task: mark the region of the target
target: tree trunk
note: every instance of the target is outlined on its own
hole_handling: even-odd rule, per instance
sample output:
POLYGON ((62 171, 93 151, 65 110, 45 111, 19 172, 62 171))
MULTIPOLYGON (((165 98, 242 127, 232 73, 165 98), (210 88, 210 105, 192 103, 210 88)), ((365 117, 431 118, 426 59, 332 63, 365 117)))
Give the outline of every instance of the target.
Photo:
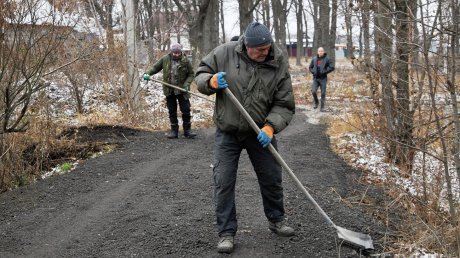
POLYGON ((303 15, 305 27, 305 38, 306 42, 305 57, 305 61, 308 62, 309 52, 309 44, 308 27, 308 23, 307 16, 305 12, 305 10, 303 10, 303 15))
POLYGON ((304 55, 303 30, 303 22, 302 18, 303 6, 303 0, 297 0, 296 3, 296 12, 297 32, 297 46, 296 61, 296 65, 299 66, 301 65, 301 60, 304 55))
POLYGON ((139 83, 139 76, 136 68, 137 60, 137 50, 136 46, 137 44, 135 26, 136 28, 136 13, 134 4, 132 0, 125 0, 125 18, 126 26, 125 33, 127 49, 127 76, 125 84, 128 89, 130 99, 129 100, 129 106, 130 110, 134 112, 138 112, 140 108, 139 95, 140 90, 139 83))
MULTIPOLYGON (((452 60, 450 70, 450 77, 447 81, 449 91, 451 96, 453 112, 454 125, 455 131, 453 139, 454 139, 453 147, 454 159, 456 166, 457 178, 460 186, 460 125, 458 109, 457 101, 456 84, 455 86, 456 78, 456 72, 457 66, 456 62, 458 57, 460 57, 459 53, 455 50, 459 48, 458 38, 459 28, 458 22, 459 24, 458 16, 454 15, 452 20, 453 28, 453 33, 451 37, 451 54, 452 60)), ((450 0, 451 9, 451 13, 459 13, 459 7, 454 0, 450 0)))
POLYGON ((284 53, 286 56, 287 54, 286 41, 286 35, 287 15, 286 10, 287 4, 287 0, 283 0, 283 2, 280 1, 282 0, 272 0, 273 21, 273 26, 275 34, 275 38, 276 42, 281 49, 284 53))
POLYGON ((155 8, 155 14, 153 18, 154 20, 154 30, 153 36, 156 42, 157 47, 159 50, 163 50, 163 43, 162 45, 163 40, 162 33, 160 25, 160 19, 161 11, 159 7, 161 5, 161 1, 160 0, 156 0, 156 5, 154 5, 158 8, 155 8))
POLYGON ((359 29, 358 45, 359 43, 359 58, 362 59, 363 55, 363 29, 361 26, 359 29))
POLYGON ((71 86, 70 88, 73 93, 76 103, 76 113, 81 114, 83 114, 83 92, 80 91, 80 87, 78 81, 73 74, 69 69, 65 69, 63 72, 63 74, 67 77, 71 84, 71 86))
POLYGON ((319 20, 319 26, 322 27, 321 32, 321 37, 319 41, 319 47, 323 47, 324 48, 326 52, 330 53, 332 50, 330 46, 329 47, 330 39, 330 15, 331 9, 329 3, 331 2, 328 0, 321 0, 320 3, 319 11, 320 15, 319 20))
POLYGON ((413 127, 413 114, 410 103, 409 82, 409 56, 412 51, 411 43, 412 39, 411 33, 412 29, 412 22, 411 13, 415 13, 416 4, 409 5, 410 3, 405 0, 394 0, 395 7, 396 37, 396 56, 397 60, 395 65, 397 78, 396 87, 396 97, 395 102, 396 106, 395 129, 396 139, 398 142, 398 146, 396 156, 396 162, 400 167, 403 174, 410 173, 414 156, 413 141, 413 137, 412 133, 413 127))
MULTIPOLYGON (((452 58, 450 70, 450 78, 447 82, 449 91, 451 95, 453 111, 454 123, 454 140, 453 144, 454 160, 456 168, 458 182, 460 185, 460 126, 458 108, 457 104, 456 81, 456 71, 457 67, 456 63, 457 59, 460 55, 458 48, 459 48, 459 22, 458 16, 460 9, 458 1, 454 0, 450 0, 450 4, 452 16, 452 25, 453 32, 451 36, 451 58, 452 58)), ((460 256, 460 229, 458 226, 459 221, 455 213, 451 214, 456 219, 455 224, 456 228, 457 252, 457 256, 460 256)))
POLYGON ((219 6, 218 1, 201 0, 198 10, 192 10, 189 3, 185 8, 179 0, 174 0, 180 11, 186 14, 188 22, 190 41, 192 48, 193 65, 196 67, 204 56, 219 45, 219 6))
POLYGON ((115 50, 114 49, 114 42, 113 23, 113 17, 112 13, 113 9, 113 0, 110 0, 107 6, 107 20, 105 28, 106 28, 106 34, 108 50, 111 51, 115 50))
POLYGON ((113 50, 114 48, 114 42, 113 27, 112 29, 113 23, 113 16, 112 12, 113 12, 114 1, 112 0, 107 0, 101 3, 98 2, 94 0, 89 0, 89 3, 94 16, 98 15, 99 21, 100 26, 99 27, 101 33, 102 31, 101 27, 105 28, 106 32, 106 40, 107 46, 109 50, 113 50))
POLYGON ((313 9, 312 16, 314 24, 313 41, 312 50, 313 48, 313 54, 314 56, 317 49, 320 45, 321 38, 322 32, 321 34, 322 26, 320 26, 319 15, 319 10, 320 0, 311 0, 312 8, 313 9))
POLYGON ((351 21, 352 15, 352 0, 346 0, 344 8, 345 8, 345 22, 346 30, 347 44, 346 42, 347 50, 347 59, 351 60, 355 59, 354 52, 353 40, 352 35, 352 25, 351 21))
POLYGON ((363 42, 364 47, 363 52, 364 61, 366 74, 368 79, 370 83, 371 94, 374 104, 376 108, 380 109, 380 104, 378 91, 379 91, 378 87, 378 82, 374 76, 375 72, 372 67, 373 65, 371 60, 370 41, 370 30, 369 26, 370 20, 370 11, 371 13, 370 4, 370 0, 362 0, 361 5, 362 3, 361 14, 362 20, 363 42))
POLYGON ((220 7, 220 22, 222 33, 222 38, 221 42, 224 43, 227 41, 225 30, 225 22, 224 17, 223 0, 221 0, 219 1, 220 7))
MULTIPOLYGON (((323 47, 328 54, 328 55, 334 51, 335 51, 335 38, 333 47, 330 46, 332 40, 329 38, 332 36, 330 31, 331 27, 330 16, 331 9, 329 4, 329 0, 323 1, 325 0, 312 0, 313 8, 314 33, 313 42, 313 52, 315 53, 319 47, 323 47)), ((336 19, 336 17, 332 17, 332 19, 336 19)), ((332 25, 335 29, 336 26, 332 25)), ((335 54, 334 59, 335 61, 335 54)))
MULTIPOLYGON (((263 21, 266 26, 270 29, 271 28, 270 17, 270 2, 269 0, 265 0, 262 2, 263 14, 263 21)), ((241 33, 243 33, 242 31, 241 33)))
POLYGON ((331 22, 328 47, 329 51, 328 55, 331 62, 331 63, 335 65, 336 58, 335 51, 335 46, 337 35, 336 36, 337 24, 337 16, 338 4, 338 0, 332 0, 332 7, 331 12, 332 10, 331 17, 331 22))
POLYGON ((200 59, 210 52, 219 45, 219 8, 218 1, 210 1, 207 11, 206 17, 204 21, 203 27, 204 35, 200 43, 202 47, 201 53, 203 54, 200 59))
POLYGON ((153 0, 143 0, 144 7, 147 13, 146 21, 145 23, 147 34, 148 54, 148 61, 151 65, 155 60, 155 58, 153 50, 156 46, 155 45, 154 39, 155 27, 155 21, 153 9, 153 0))
MULTIPOLYGON (((163 1, 163 3, 165 22, 167 25, 172 24, 171 17, 171 11, 169 9, 168 1, 163 1)), ((167 29, 165 33, 165 40, 162 41, 163 44, 165 49, 170 50, 170 47, 172 43, 171 40, 171 30, 169 29, 167 29)), ((172 10, 172 7, 171 8, 172 10)))
MULTIPOLYGON (((392 78, 391 74, 392 70, 392 49, 393 47, 391 35, 392 35, 391 26, 392 21, 389 15, 391 11, 386 8, 389 6, 389 0, 382 0, 377 3, 377 10, 375 14, 375 21, 376 31, 375 29, 376 44, 378 55, 375 56, 381 60, 375 63, 379 66, 377 68, 380 73, 380 81, 382 89, 382 104, 383 112, 385 117, 387 138, 390 139, 394 139, 394 116, 395 112, 394 105, 394 96, 392 88, 392 78)), ((390 160, 393 159, 396 149, 396 143, 392 140, 387 141, 386 149, 387 155, 390 160)))
MULTIPOLYGON (((443 165, 444 174, 446 185, 447 196, 449 207, 450 218, 450 222, 453 228, 456 228, 458 224, 457 220, 456 210, 455 206, 456 206, 453 195, 451 176, 449 172, 449 159, 450 155, 448 155, 447 148, 446 138, 441 124, 441 120, 438 109, 436 101, 436 93, 435 89, 437 80, 432 76, 431 71, 428 70, 427 74, 428 80, 429 93, 431 102, 431 106, 433 113, 435 117, 435 121, 437 132, 439 136, 439 141, 441 145, 442 152, 441 161, 443 165)), ((431 66, 430 62, 431 62, 428 52, 424 52, 425 67, 429 70, 431 66)), ((460 238, 458 229, 457 227, 456 233, 458 248, 460 248, 460 238)), ((424 26, 422 26, 424 37, 426 37, 426 32, 424 26)), ((436 71, 432 73, 436 75, 436 71)))
POLYGON ((240 29, 241 34, 243 34, 248 25, 253 21, 253 12, 251 11, 253 7, 254 1, 252 0, 240 0, 238 1, 239 5, 240 29))
POLYGON ((363 38, 364 50, 363 48, 364 60, 365 58, 367 64, 370 64, 370 59, 371 55, 370 50, 370 31, 369 27, 370 15, 370 0, 363 0, 362 11, 361 15, 362 17, 362 24, 363 38))

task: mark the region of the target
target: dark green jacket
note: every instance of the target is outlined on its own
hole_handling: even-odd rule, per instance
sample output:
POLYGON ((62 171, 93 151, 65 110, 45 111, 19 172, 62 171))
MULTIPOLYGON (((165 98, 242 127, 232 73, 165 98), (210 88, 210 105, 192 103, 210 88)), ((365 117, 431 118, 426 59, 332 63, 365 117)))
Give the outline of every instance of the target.
MULTIPOLYGON (((194 77, 194 73, 193 68, 190 62, 186 56, 183 54, 178 67, 177 77, 176 80, 177 84, 176 86, 180 87, 188 91, 190 89, 190 85, 194 77)), ((171 83, 171 68, 172 58, 171 54, 166 54, 159 60, 154 64, 152 69, 144 73, 152 75, 157 73, 163 69, 163 81, 167 83, 171 83)), ((163 90, 165 97, 173 94, 181 94, 185 93, 173 88, 163 85, 163 90)), ((189 95, 187 92, 186 96, 189 97, 189 95)))
POLYGON ((261 63, 253 62, 247 55, 242 39, 236 42, 230 42, 217 47, 202 60, 197 70, 195 80, 201 93, 208 95, 216 93, 216 100, 213 118, 217 127, 225 132, 241 134, 253 133, 253 130, 228 97, 220 90, 216 91, 209 86, 209 80, 216 72, 226 72, 226 78, 229 88, 257 124, 261 127, 267 123, 273 126, 276 134, 282 131, 290 122, 295 112, 295 106, 290 75, 288 69, 288 62, 286 57, 282 55, 281 50, 273 44, 269 54, 270 60, 261 63))

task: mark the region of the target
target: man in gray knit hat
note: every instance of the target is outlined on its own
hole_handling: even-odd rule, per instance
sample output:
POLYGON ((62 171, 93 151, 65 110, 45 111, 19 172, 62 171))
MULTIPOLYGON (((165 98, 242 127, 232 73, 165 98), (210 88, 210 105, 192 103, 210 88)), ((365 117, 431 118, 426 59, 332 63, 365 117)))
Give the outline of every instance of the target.
POLYGON ((145 72, 144 76, 144 80, 150 80, 150 77, 158 72, 163 71, 163 81, 170 84, 178 86, 187 91, 185 92, 164 85, 163 90, 166 100, 171 127, 171 129, 167 137, 170 139, 174 139, 178 138, 179 127, 177 113, 177 103, 179 103, 179 107, 182 113, 183 131, 184 137, 192 139, 196 137, 196 134, 191 131, 191 105, 189 99, 189 93, 190 85, 193 80, 194 71, 190 61, 182 51, 182 46, 178 43, 173 43, 171 46, 171 52, 165 55, 153 65, 152 69, 145 72))
POLYGON ((285 225, 282 177, 282 170, 267 147, 271 142, 276 149, 276 139, 274 134, 281 132, 290 122, 295 110, 295 106, 287 59, 273 42, 269 29, 264 25, 254 21, 247 28, 243 36, 237 41, 232 41, 217 47, 202 60, 197 70, 195 80, 201 93, 208 95, 216 94, 216 99, 213 118, 216 128, 213 171, 214 187, 214 199, 219 239, 217 247, 218 252, 229 253, 233 252, 234 244, 234 237, 237 232, 237 223, 235 203, 235 186, 239 158, 242 150, 246 149, 257 176, 269 229, 278 235, 288 237, 294 235, 294 229, 285 225), (261 133, 257 135, 228 97, 222 90, 228 87, 248 112, 257 125, 261 128, 261 133))

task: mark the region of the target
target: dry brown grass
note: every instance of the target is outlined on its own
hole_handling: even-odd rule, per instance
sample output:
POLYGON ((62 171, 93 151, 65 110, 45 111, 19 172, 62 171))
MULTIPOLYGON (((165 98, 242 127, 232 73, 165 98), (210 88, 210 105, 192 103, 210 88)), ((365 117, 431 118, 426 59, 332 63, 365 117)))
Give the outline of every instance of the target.
MULTIPOLYGON (((112 51, 102 50, 90 46, 86 48, 77 44, 61 50, 57 53, 67 56, 61 60, 73 59, 83 52, 92 53, 81 60, 63 69, 68 72, 64 77, 61 73, 56 73, 47 77, 48 80, 56 82, 59 87, 70 87, 74 93, 76 89, 82 93, 90 88, 94 93, 91 103, 106 103, 116 107, 107 111, 101 111, 96 105, 88 107, 83 113, 79 113, 74 117, 69 117, 65 114, 56 112, 56 104, 42 92, 30 107, 28 114, 29 127, 25 133, 13 133, 0 135, 0 191, 4 191, 33 181, 40 177, 43 173, 62 162, 83 158, 79 153, 86 153, 91 150, 99 151, 99 147, 69 139, 61 139, 59 135, 70 127, 79 126, 97 127, 103 125, 117 125, 140 130, 155 131, 169 129, 169 119, 164 98, 159 99, 160 105, 152 111, 145 99, 146 91, 141 91, 140 102, 140 111, 134 112, 125 104, 129 102, 129 89, 124 81, 118 79, 125 73, 125 48, 118 45, 112 51), (93 87, 98 84, 98 88, 93 87)), ((194 123, 192 128, 212 126, 212 104, 206 103, 204 107, 195 107, 192 99, 192 114, 200 114, 199 122, 194 123), (204 109, 206 113, 199 109, 204 109)), ((192 91, 196 92, 196 86, 192 84, 192 91)), ((62 102, 59 103, 58 109, 62 109, 62 102)), ((68 110, 68 103, 64 106, 68 110)))
MULTIPOLYGON (((430 190, 427 195, 415 196, 409 193, 407 189, 397 184, 398 175, 394 175, 389 171, 383 171, 388 178, 384 180, 365 181, 383 188, 387 196, 377 200, 367 199, 370 214, 378 214, 379 220, 383 222, 387 229, 383 239, 379 239, 387 252, 393 254, 397 257, 406 257, 417 249, 422 248, 450 257, 455 253, 455 228, 451 226, 448 212, 441 208, 440 201, 444 198, 441 193, 444 177, 442 167, 437 167, 435 171, 434 180, 430 183, 421 181, 418 187, 421 194, 425 187, 430 190)), ((370 95, 368 84, 364 74, 357 71, 346 71, 336 71, 330 79, 339 83, 332 86, 328 94, 342 101, 348 101, 348 108, 340 113, 347 114, 329 118, 328 136, 330 136, 332 148, 345 160, 354 167, 356 159, 353 152, 348 149, 347 138, 348 133, 369 136, 384 145, 389 141, 378 135, 385 135, 383 121, 370 99, 366 101, 359 101, 362 96, 370 95)), ((433 118, 431 106, 427 103, 415 113, 415 124, 414 133, 416 140, 432 140, 428 151, 436 155, 442 155, 434 150, 440 150, 440 140, 432 137, 436 137, 435 123, 431 122, 433 118)), ((445 133, 448 134, 453 128, 447 127, 445 133)), ((440 109, 440 117, 444 116, 444 109, 440 109)), ((364 171, 364 179, 369 172, 364 171)))
POLYGON ((30 121, 30 126, 26 133, 12 133, 0 135, 1 139, 1 147, 2 153, 0 171, 0 192, 13 187, 23 185, 34 180, 40 175, 42 171, 49 168, 48 160, 51 155, 64 146, 70 146, 73 144, 63 143, 55 140, 57 134, 59 130, 58 127, 45 117, 38 116, 30 121))

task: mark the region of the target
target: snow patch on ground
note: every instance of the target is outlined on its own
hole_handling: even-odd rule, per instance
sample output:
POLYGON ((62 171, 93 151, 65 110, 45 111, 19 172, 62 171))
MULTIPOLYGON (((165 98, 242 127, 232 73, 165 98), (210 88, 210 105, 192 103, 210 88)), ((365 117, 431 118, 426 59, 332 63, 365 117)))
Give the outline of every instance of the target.
MULTIPOLYGON (((385 151, 383 145, 376 139, 371 136, 359 133, 346 133, 336 136, 331 136, 338 153, 346 159, 354 167, 366 171, 366 181, 377 183, 381 182, 392 183, 411 195, 416 196, 423 197, 425 190, 430 195, 434 195, 439 197, 440 206, 448 212, 447 193, 447 184, 444 179, 443 167, 440 161, 431 156, 425 155, 421 152, 417 151, 415 155, 412 174, 407 178, 400 175, 400 169, 393 164, 386 162, 385 157, 385 151), (443 189, 436 189, 437 185, 442 185, 443 189)), ((450 164, 449 173, 451 177, 452 191, 456 202, 460 202, 460 190, 454 164, 450 164)))
POLYGON ((70 170, 64 170, 62 166, 60 165, 55 167, 49 171, 41 175, 41 179, 45 179, 52 176, 57 175, 61 175, 69 172, 77 167, 78 163, 79 162, 75 162, 71 164, 71 166, 70 170))
MULTIPOLYGON (((49 86, 45 89, 44 93, 49 102, 51 114, 55 121, 62 121, 62 123, 71 126, 87 125, 88 120, 81 119, 87 116, 97 116, 101 117, 101 121, 111 121, 116 124, 122 115, 123 110, 120 106, 120 101, 123 93, 120 85, 116 83, 112 84, 99 82, 86 86, 83 92, 82 103, 84 114, 80 116, 77 112, 76 101, 73 95, 72 86, 70 82, 64 74, 58 72, 58 75, 49 81, 49 86)), ((141 91, 141 104, 143 108, 142 112, 146 114, 149 119, 145 122, 148 127, 154 130, 163 130, 169 128, 169 122, 168 111, 161 83, 140 81, 140 85, 141 91)), ((192 109, 192 124, 209 123, 211 120, 213 112, 213 103, 197 97, 191 96, 190 100, 192 109)), ((62 174, 68 172, 62 170, 60 164, 50 171, 44 173, 42 179, 55 175, 62 174)), ((181 124, 181 112, 178 107, 178 119, 181 124)), ((79 162, 72 164, 73 170, 79 162)), ((161 74, 154 77, 157 79, 161 78, 161 74)), ((97 153, 94 155, 102 155, 102 153, 97 153)), ((33 99, 37 100, 38 94, 33 99)), ((140 76, 144 73, 140 71, 140 76)))
MULTIPOLYGON (((103 84, 101 81, 96 83, 86 86, 83 92, 82 104, 85 114, 99 114, 106 118, 110 118, 121 117, 123 111, 119 101, 124 93, 119 84, 103 84)), ((59 80, 53 79, 50 84, 45 93, 50 102, 53 115, 56 119, 60 119, 71 125, 78 125, 82 123, 81 116, 77 114, 76 102, 73 96, 72 86, 64 74, 59 74, 59 80)), ((150 117, 148 124, 152 129, 162 129, 169 124, 168 112, 162 86, 161 83, 140 81, 140 100, 143 107, 142 111, 150 117)), ((192 95, 190 99, 192 111, 192 123, 205 123, 211 120, 213 112, 213 103, 192 95)), ((178 117, 181 121, 181 112, 178 107, 178 117)), ((141 77, 143 72, 139 72, 141 77)), ((160 78, 161 73, 156 78, 160 78)))

